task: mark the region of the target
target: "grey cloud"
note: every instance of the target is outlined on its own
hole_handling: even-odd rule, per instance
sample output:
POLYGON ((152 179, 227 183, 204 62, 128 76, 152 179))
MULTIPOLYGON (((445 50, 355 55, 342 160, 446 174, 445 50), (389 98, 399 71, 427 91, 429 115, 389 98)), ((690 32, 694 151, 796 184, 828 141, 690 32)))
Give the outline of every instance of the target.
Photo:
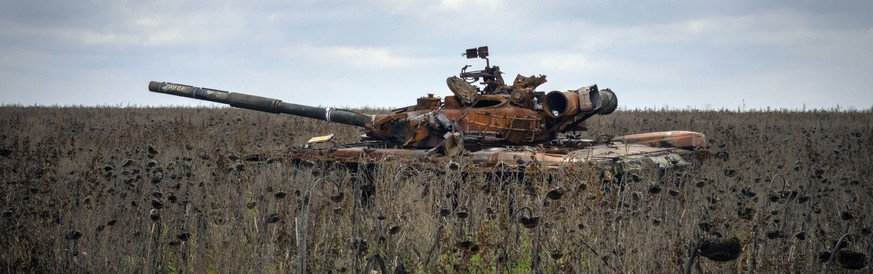
POLYGON ((842 1, 822 3, 815 1, 593 1, 241 1, 5 1, 0 6, 0 81, 6 83, 0 103, 49 104, 203 104, 196 101, 150 94, 144 88, 149 80, 167 80, 260 94, 311 104, 350 106, 406 105, 426 91, 445 95, 444 77, 457 73, 463 64, 480 65, 477 60, 464 60, 459 54, 465 47, 491 45, 492 61, 514 78, 515 73, 550 75, 546 89, 569 89, 592 83, 615 88, 628 108, 665 105, 731 107, 744 103, 756 107, 783 107, 853 105, 864 109, 873 105, 870 50, 873 46, 873 22, 866 13, 872 6, 865 1, 842 1))

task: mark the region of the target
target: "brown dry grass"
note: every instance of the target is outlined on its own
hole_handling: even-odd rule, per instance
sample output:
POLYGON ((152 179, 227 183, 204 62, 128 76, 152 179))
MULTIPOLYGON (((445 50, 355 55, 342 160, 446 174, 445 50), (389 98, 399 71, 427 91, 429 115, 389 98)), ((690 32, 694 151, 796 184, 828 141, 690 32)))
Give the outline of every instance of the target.
POLYGON ((340 142, 354 142, 360 132, 353 128, 312 120, 233 109, 156 109, 1 107, 0 112, 0 211, 0 270, 7 272, 353 272, 382 264, 390 271, 400 266, 411 272, 612 272, 683 272, 695 244, 702 237, 738 237, 744 248, 738 260, 722 263, 701 259, 699 269, 708 272, 820 272, 819 252, 829 250, 844 233, 850 235, 846 249, 871 254, 873 150, 873 112, 764 112, 628 111, 590 120, 591 132, 615 134, 676 129, 696 130, 708 134, 714 157, 692 171, 642 174, 638 181, 600 182, 588 168, 574 168, 547 175, 515 177, 422 170, 388 163, 373 171, 370 179, 351 170, 327 166, 301 167, 284 160, 246 162, 238 158, 246 154, 286 149, 313 136, 337 133, 340 142), (366 203, 362 203, 361 186, 373 182, 377 193, 366 203), (539 225, 530 229, 519 223, 519 217, 540 217, 539 225), (558 186, 566 191, 560 200, 547 199, 545 194, 558 186))

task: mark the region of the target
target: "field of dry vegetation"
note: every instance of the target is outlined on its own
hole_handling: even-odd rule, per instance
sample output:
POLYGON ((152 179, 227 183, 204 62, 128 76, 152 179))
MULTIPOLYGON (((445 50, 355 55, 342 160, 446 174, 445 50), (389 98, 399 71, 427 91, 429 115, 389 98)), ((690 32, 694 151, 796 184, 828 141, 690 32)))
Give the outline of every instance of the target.
POLYGON ((387 162, 368 172, 328 166, 299 166, 278 155, 265 161, 246 161, 245 154, 285 150, 314 136, 336 133, 339 143, 354 142, 361 133, 355 128, 308 119, 224 108, 65 108, 8 106, 0 108, 0 272, 69 272, 320 273, 359 273, 368 269, 386 272, 438 273, 455 272, 675 273, 684 271, 712 273, 757 271, 762 273, 809 272, 869 272, 873 243, 873 180, 873 114, 869 111, 825 112, 625 111, 589 120, 590 132, 618 135, 640 132, 682 129, 707 133, 712 157, 690 170, 646 173, 621 182, 601 181, 590 168, 574 168, 547 174, 504 176, 497 174, 461 174, 447 170, 422 170, 387 162), (706 247, 702 242, 717 239, 736 239, 742 247, 738 259, 720 262, 693 255, 706 247), (563 195, 546 195, 553 189, 563 189, 563 195), (827 263, 838 241, 840 251, 827 263), (374 195, 362 195, 374 187, 374 195))

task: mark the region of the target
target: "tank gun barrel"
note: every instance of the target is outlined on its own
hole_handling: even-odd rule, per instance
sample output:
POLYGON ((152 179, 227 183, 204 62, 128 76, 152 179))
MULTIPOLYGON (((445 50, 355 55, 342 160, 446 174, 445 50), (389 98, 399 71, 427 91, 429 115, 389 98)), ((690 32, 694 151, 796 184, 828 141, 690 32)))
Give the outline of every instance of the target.
POLYGON ((284 102, 282 100, 271 98, 239 93, 172 83, 151 81, 149 84, 149 90, 153 92, 161 93, 227 104, 234 107, 273 113, 284 113, 297 116, 300 116, 361 127, 365 127, 373 122, 374 117, 348 110, 308 106, 284 102))

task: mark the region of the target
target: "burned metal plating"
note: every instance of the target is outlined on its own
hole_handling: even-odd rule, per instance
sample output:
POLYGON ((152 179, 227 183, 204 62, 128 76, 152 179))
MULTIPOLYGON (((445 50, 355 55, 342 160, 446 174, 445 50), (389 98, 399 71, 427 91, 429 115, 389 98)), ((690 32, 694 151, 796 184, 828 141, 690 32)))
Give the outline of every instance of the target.
POLYGON ((342 109, 314 107, 284 102, 280 100, 245 94, 164 82, 150 82, 149 87, 151 91, 223 103, 236 107, 275 113, 283 113, 355 126, 363 128, 365 135, 360 143, 337 147, 321 153, 304 149, 289 152, 295 159, 344 162, 375 161, 383 157, 419 159, 450 155, 471 155, 475 163, 485 166, 495 166, 508 161, 523 164, 531 160, 556 166, 579 162, 602 162, 650 157, 652 161, 662 167, 686 163, 680 155, 706 147, 705 137, 701 133, 686 131, 658 132, 624 136, 598 142, 572 137, 567 134, 586 130, 585 121, 593 116, 610 114, 617 109, 617 97, 611 89, 601 89, 595 84, 563 91, 540 91, 536 88, 547 82, 544 75, 518 76, 508 85, 499 66, 490 66, 488 47, 479 47, 466 50, 464 55, 469 59, 479 58, 486 62, 482 70, 468 70, 471 65, 462 66, 460 74, 446 78, 447 85, 452 94, 441 98, 431 94, 418 98, 415 105, 395 109, 391 113, 369 115, 342 109), (530 147, 538 149, 517 149, 520 147, 530 147), (458 148, 466 152, 458 153, 458 148))

